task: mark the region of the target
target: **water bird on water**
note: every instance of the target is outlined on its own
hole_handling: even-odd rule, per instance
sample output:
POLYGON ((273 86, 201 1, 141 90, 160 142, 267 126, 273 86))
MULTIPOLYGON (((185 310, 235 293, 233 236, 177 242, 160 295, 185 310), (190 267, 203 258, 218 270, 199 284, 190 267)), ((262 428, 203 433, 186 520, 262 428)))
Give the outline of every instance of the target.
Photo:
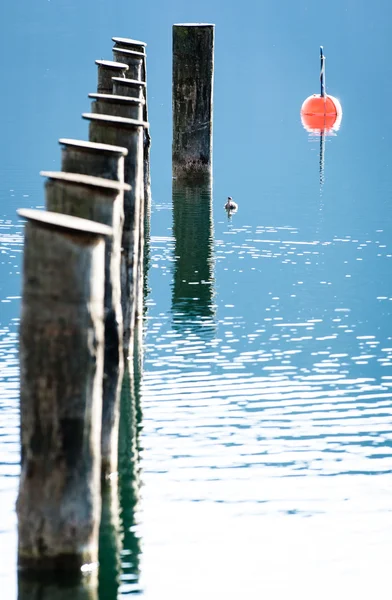
POLYGON ((227 201, 224 207, 227 211, 233 211, 238 209, 238 204, 233 201, 232 197, 228 197, 227 200, 227 201))

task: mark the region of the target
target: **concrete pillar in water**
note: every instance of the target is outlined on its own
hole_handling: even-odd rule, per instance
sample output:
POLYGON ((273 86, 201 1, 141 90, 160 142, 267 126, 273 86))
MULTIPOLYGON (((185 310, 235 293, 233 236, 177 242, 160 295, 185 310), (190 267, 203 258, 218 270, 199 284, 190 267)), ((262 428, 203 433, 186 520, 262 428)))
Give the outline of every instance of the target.
POLYGON ((143 108, 145 103, 144 99, 135 98, 121 95, 92 93, 88 97, 92 99, 91 108, 92 112, 98 114, 103 114, 139 120, 143 120, 143 108))
POLYGON ((113 234, 110 227, 83 219, 37 210, 19 210, 18 215, 27 219, 25 234, 20 344, 21 475, 17 504, 18 526, 18 563, 20 569, 35 571, 52 570, 78 572, 84 564, 96 564, 98 559, 98 532, 101 506, 100 491, 102 386, 104 351, 104 279, 105 237, 113 234))
POLYGON ((105 275, 104 318, 105 336, 102 418, 101 452, 102 458, 102 476, 107 476, 117 471, 119 412, 120 393, 124 368, 122 343, 123 331, 120 278, 121 262, 121 246, 123 215, 123 191, 129 191, 130 186, 120 182, 79 174, 59 172, 42 172, 41 174, 48 178, 46 184, 46 208, 51 211, 93 220, 109 226, 113 229, 113 237, 106 242, 104 271, 105 275))
POLYGON ((62 155, 61 170, 65 172, 77 173, 100 177, 120 182, 124 182, 124 158, 128 152, 127 148, 103 144, 97 144, 85 141, 62 138, 58 141, 62 147, 62 155))
POLYGON ((173 78, 172 87, 173 121, 172 165, 174 177, 194 177, 210 174, 212 170, 212 131, 213 97, 214 45, 214 24, 175 24, 173 28, 173 78))
POLYGON ((125 182, 131 184, 131 190, 124 193, 124 224, 122 242, 121 286, 121 294, 124 328, 124 355, 127 360, 133 351, 133 338, 135 315, 135 299, 140 230, 140 214, 143 189, 143 130, 146 125, 143 121, 108 116, 91 113, 84 113, 83 118, 90 121, 89 132, 90 140, 97 143, 106 143, 124 146, 128 149, 128 154, 125 158, 125 182))
POLYGON ((127 64, 112 61, 104 60, 96 60, 95 62, 98 66, 98 74, 97 93, 112 93, 113 86, 112 77, 125 77, 128 70, 127 64))

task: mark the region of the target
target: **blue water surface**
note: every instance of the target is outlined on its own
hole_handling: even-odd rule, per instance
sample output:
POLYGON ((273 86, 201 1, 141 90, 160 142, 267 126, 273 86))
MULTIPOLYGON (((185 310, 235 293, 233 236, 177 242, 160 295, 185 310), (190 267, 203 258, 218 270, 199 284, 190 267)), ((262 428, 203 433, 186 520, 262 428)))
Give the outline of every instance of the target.
POLYGON ((305 0, 189 2, 148 0, 144 3, 102 0, 21 0, 0 5, 0 46, 3 68, 0 216, 0 577, 3 600, 17 599, 15 502, 19 476, 18 349, 23 227, 16 215, 16 208, 44 206, 44 187, 38 171, 60 168, 59 137, 87 139, 87 125, 80 115, 89 109, 88 93, 96 90, 96 58, 111 58, 112 35, 144 39, 148 45, 148 97, 152 139, 152 210, 145 326, 144 370, 135 395, 124 393, 119 482, 105 500, 107 519, 102 540, 99 600, 136 595, 147 599, 246 598, 337 598, 385 596, 390 588, 392 433, 392 277, 392 223, 391 68, 388 53, 391 7, 387 1, 331 0, 328 5, 305 0), (171 179, 171 24, 197 21, 216 23, 214 111, 214 175, 212 187, 184 188, 171 179), (319 139, 302 129, 299 111, 304 98, 319 91, 319 44, 325 45, 327 88, 343 105, 342 125, 336 135, 326 137, 321 184, 319 139), (228 219, 223 207, 228 194, 239 203, 239 211, 228 219))

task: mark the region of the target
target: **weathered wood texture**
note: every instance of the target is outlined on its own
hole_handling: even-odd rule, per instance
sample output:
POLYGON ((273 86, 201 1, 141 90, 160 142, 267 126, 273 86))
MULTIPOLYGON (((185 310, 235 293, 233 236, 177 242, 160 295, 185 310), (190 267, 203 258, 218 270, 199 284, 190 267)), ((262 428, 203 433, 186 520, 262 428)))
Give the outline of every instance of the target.
POLYGON ((145 97, 145 90, 146 86, 145 82, 127 78, 113 77, 113 94, 130 97, 144 99, 145 97))
POLYGON ((212 171, 212 132, 213 98, 214 44, 214 24, 179 24, 173 26, 173 73, 172 92, 173 114, 173 133, 172 158, 173 176, 178 177, 203 175, 212 171))
POLYGON ((128 67, 126 64, 112 61, 102 60, 96 60, 95 62, 98 66, 98 75, 97 92, 102 93, 112 93, 113 86, 112 77, 127 77, 128 67))
POLYGON ((143 115, 144 99, 132 98, 132 97, 110 94, 89 94, 89 98, 93 100, 91 104, 91 109, 93 113, 99 114, 103 114, 139 120, 143 120, 143 115))
POLYGON ((114 61, 117 61, 127 65, 128 67, 126 76, 131 79, 135 79, 140 81, 143 80, 144 68, 143 66, 146 59, 146 55, 145 52, 141 52, 120 48, 113 46, 113 53, 114 61))
MULTIPOLYGON (((150 158, 151 138, 149 128, 146 128, 144 132, 144 169, 143 173, 144 179, 143 202, 140 213, 139 260, 137 270, 135 328, 134 358, 139 363, 138 368, 141 368, 142 356, 143 334, 144 277, 144 262, 145 230, 149 231, 150 224, 151 202, 151 187, 150 158)), ((127 64, 129 68, 127 76, 146 83, 146 85, 143 90, 145 102, 144 109, 144 120, 148 122, 147 87, 146 44, 129 39, 123 38, 113 38, 115 45, 113 49, 114 58, 127 64), (138 62, 142 57, 141 69, 138 62)), ((113 89, 116 89, 116 82, 113 89)))
POLYGON ((105 295, 104 299, 105 313, 105 340, 104 363, 101 448, 102 462, 102 475, 106 476, 117 471, 119 412, 119 401, 124 367, 122 342, 123 336, 120 277, 121 263, 121 247, 123 216, 123 194, 125 189, 130 190, 123 183, 95 177, 70 173, 54 172, 42 172, 48 179, 46 183, 46 206, 47 210, 93 220, 113 228, 113 237, 107 240, 105 252, 105 295))
POLYGON ((139 247, 141 198, 142 200, 143 164, 143 129, 146 125, 143 121, 139 121, 117 117, 112 117, 90 113, 84 113, 83 118, 90 120, 89 135, 91 142, 106 143, 124 146, 128 149, 128 154, 125 158, 125 182, 131 184, 131 190, 124 193, 124 223, 122 241, 121 283, 121 296, 124 330, 123 347, 126 360, 133 354, 133 338, 135 315, 135 298, 139 247))
POLYGON ((77 173, 100 177, 120 182, 124 182, 124 157, 129 152, 126 148, 104 144, 95 144, 91 142, 63 138, 59 140, 62 152, 61 170, 65 172, 77 173))
MULTIPOLYGON (((145 82, 144 95, 145 103, 143 117, 146 122, 148 121, 147 85, 147 69, 146 44, 136 40, 116 37, 112 38, 115 43, 113 50, 116 59, 121 60, 130 66, 126 77, 131 78, 134 71, 132 64, 132 59, 128 61, 126 52, 132 52, 136 51, 140 54, 145 56, 142 62, 140 76, 136 74, 133 78, 145 82), (123 49, 124 53, 120 54, 123 49)), ((146 127, 144 138, 144 188, 145 210, 146 215, 150 216, 151 204, 151 185, 150 158, 151 138, 149 129, 146 127)))
POLYGON ((112 40, 115 44, 115 48, 122 48, 139 52, 145 53, 147 44, 143 41, 120 37, 112 37, 112 40))
POLYGON ((43 211, 25 210, 18 214, 29 219, 25 227, 22 303, 20 330, 20 395, 21 471, 17 508, 18 522, 18 564, 21 569, 42 570, 77 571, 86 563, 96 563, 98 559, 98 532, 101 505, 100 492, 102 383, 104 351, 104 285, 105 235, 111 235, 110 228, 97 223, 43 211))

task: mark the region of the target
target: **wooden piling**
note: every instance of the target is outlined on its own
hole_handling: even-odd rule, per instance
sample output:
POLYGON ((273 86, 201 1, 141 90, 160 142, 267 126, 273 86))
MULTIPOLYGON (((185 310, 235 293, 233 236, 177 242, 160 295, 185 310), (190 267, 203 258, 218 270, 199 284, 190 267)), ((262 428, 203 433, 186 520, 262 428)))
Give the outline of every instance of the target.
POLYGON ((144 99, 134 98, 120 95, 91 93, 88 97, 93 100, 91 104, 91 112, 98 114, 103 114, 139 120, 143 119, 143 107, 145 103, 144 99))
POLYGON ((98 67, 98 74, 97 93, 112 93, 113 87, 112 77, 126 77, 126 73, 128 72, 128 68, 127 64, 117 62, 113 61, 103 60, 96 60, 95 62, 98 67))
POLYGON ((214 24, 175 24, 173 28, 173 78, 172 87, 173 121, 172 166, 173 177, 193 177, 209 175, 212 170, 212 129, 213 95, 214 47, 214 24))
POLYGON ((143 129, 147 124, 142 121, 89 113, 84 113, 83 118, 90 121, 89 136, 91 141, 99 143, 106 143, 124 146, 128 149, 128 154, 125 158, 125 182, 131 184, 131 190, 124 193, 124 223, 122 241, 121 288, 121 295, 124 329, 123 347, 126 360, 133 354, 133 338, 135 315, 135 299, 137 271, 139 249, 141 201, 143 194, 143 129))
POLYGON ((144 81, 139 81, 132 79, 117 77, 113 77, 113 94, 130 97, 145 99, 145 91, 146 85, 144 81))
MULTIPOLYGON (((137 279, 135 326, 135 339, 134 358, 138 363, 142 363, 143 327, 144 281, 144 232, 149 231, 151 207, 151 190, 150 157, 151 139, 149 128, 146 128, 144 134, 144 200, 140 216, 140 226, 139 259, 137 279)), ((127 77, 133 77, 134 79, 144 81, 146 85, 143 89, 145 102, 144 107, 144 120, 148 122, 147 88, 146 44, 136 40, 116 37, 112 38, 115 43, 113 50, 114 58, 127 64, 129 68, 127 73, 127 77)), ((121 86, 121 82, 115 82, 113 88, 114 90, 121 86)), ((137 368, 141 368, 141 364, 136 364, 137 368)))
POLYGON ((115 44, 115 48, 122 48, 139 52, 145 53, 147 44, 143 41, 120 37, 112 37, 112 40, 115 44))
POLYGON ((62 138, 58 141, 62 147, 62 153, 61 170, 65 172, 77 173, 100 177, 120 182, 124 182, 124 158, 128 152, 127 148, 104 144, 100 144, 79 140, 62 138))
POLYGON ((142 81, 145 71, 143 66, 146 59, 146 55, 145 52, 140 52, 126 49, 122 48, 117 48, 115 45, 113 48, 113 54, 114 60, 126 64, 128 68, 126 76, 130 78, 142 81))
MULTIPOLYGON (((116 60, 121 60, 129 66, 127 77, 145 82, 145 86, 143 91, 145 101, 143 117, 146 122, 148 121, 147 84, 146 43, 126 38, 113 37, 112 39, 115 43, 113 50, 114 56, 116 60), (141 55, 143 58, 139 74, 139 66, 137 57, 141 55)), ((144 140, 144 187, 145 209, 146 216, 150 214, 151 202, 151 185, 150 162, 150 158, 151 138, 149 129, 146 129, 144 140)), ((120 93, 117 89, 116 93, 120 93)))
POLYGON ((40 174, 47 178, 46 185, 46 208, 51 211, 93 220, 113 228, 113 237, 107 240, 105 252, 105 295, 104 299, 105 313, 105 340, 104 363, 101 449, 103 478, 117 471, 117 461, 119 410, 119 401, 124 367, 122 342, 123 332, 120 279, 121 263, 121 246, 123 215, 123 194, 125 190, 129 191, 130 186, 106 179, 72 173, 56 172, 44 172, 40 174))
POLYGON ((83 565, 98 563, 98 531, 100 516, 101 421, 104 329, 104 274, 105 238, 113 232, 108 226, 82 219, 39 210, 18 210, 19 216, 27 219, 25 230, 22 305, 20 327, 20 363, 21 473, 17 504, 18 526, 18 564, 20 569, 36 571, 54 570, 78 572, 83 565))

